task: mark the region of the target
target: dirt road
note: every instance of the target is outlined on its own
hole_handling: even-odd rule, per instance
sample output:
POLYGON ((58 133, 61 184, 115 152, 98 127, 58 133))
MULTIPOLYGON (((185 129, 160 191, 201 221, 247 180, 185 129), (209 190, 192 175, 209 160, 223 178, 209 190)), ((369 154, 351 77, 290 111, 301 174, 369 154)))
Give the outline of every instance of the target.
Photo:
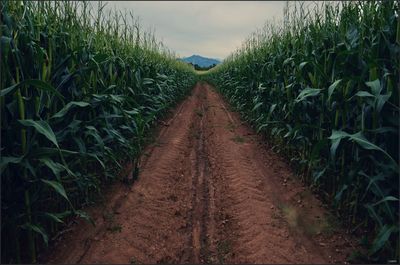
POLYGON ((146 149, 142 159, 139 179, 130 187, 118 185, 106 196, 105 204, 86 209, 94 216, 96 227, 79 220, 55 247, 46 262, 55 263, 221 263, 322 263, 343 262, 352 249, 350 239, 334 225, 322 205, 295 177, 286 163, 268 148, 259 137, 245 124, 241 122, 237 113, 231 112, 221 96, 208 85, 198 83, 188 98, 177 107, 173 116, 159 133, 157 141, 146 149))

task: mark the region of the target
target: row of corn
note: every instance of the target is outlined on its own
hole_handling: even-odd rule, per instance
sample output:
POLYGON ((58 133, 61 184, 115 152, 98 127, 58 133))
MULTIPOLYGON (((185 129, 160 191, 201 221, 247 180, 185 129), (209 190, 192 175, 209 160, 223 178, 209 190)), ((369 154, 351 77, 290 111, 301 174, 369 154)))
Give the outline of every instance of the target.
POLYGON ((141 151, 151 127, 158 118, 186 95, 196 78, 190 67, 180 62, 149 33, 142 30, 136 19, 130 13, 108 12, 104 4, 95 2, 55 1, 2 1, 0 5, 1 11, 1 81, 0 103, 1 115, 1 217, 2 263, 36 262, 41 251, 65 226, 66 222, 76 216, 90 220, 90 216, 80 209, 98 197, 102 188, 118 178, 122 168, 128 163, 135 165, 137 174, 137 158, 141 151))
POLYGON ((228 57, 223 64, 211 70, 206 76, 258 131, 266 135, 274 145, 274 149, 285 155, 304 181, 317 190, 332 207, 349 230, 359 236, 360 242, 368 251, 354 254, 353 258, 365 258, 370 261, 386 262, 399 259, 399 102, 400 38, 399 1, 362 1, 331 4, 324 2, 312 8, 303 3, 292 3, 286 6, 283 25, 269 24, 249 37, 242 47, 228 57))

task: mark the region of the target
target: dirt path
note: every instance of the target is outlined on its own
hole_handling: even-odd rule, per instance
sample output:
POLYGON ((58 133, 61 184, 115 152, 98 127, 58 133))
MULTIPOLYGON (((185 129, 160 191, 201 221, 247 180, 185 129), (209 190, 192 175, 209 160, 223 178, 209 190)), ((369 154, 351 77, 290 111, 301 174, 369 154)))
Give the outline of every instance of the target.
POLYGON ((143 156, 139 178, 131 188, 118 184, 107 196, 106 204, 87 209, 96 222, 96 227, 79 220, 57 245, 46 260, 49 263, 256 263, 320 263, 343 262, 352 250, 352 241, 341 231, 336 229, 320 202, 294 177, 284 161, 262 144, 262 140, 245 124, 241 122, 237 113, 230 112, 222 98, 208 84, 197 84, 190 97, 178 106, 175 114, 160 132, 156 142, 147 148, 143 156))

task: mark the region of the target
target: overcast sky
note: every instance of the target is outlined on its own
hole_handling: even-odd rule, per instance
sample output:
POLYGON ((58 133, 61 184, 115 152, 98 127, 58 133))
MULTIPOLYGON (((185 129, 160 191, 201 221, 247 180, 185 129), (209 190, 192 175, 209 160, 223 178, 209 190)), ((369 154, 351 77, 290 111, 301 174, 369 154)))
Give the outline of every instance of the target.
POLYGON ((223 59, 236 49, 249 35, 257 29, 262 27, 267 20, 281 20, 283 16, 284 1, 195 1, 108 1, 106 8, 116 8, 122 10, 132 10, 134 14, 140 18, 141 25, 145 28, 153 28, 158 39, 163 41, 165 45, 179 56, 189 56, 193 54, 197 54, 208 57, 223 59))

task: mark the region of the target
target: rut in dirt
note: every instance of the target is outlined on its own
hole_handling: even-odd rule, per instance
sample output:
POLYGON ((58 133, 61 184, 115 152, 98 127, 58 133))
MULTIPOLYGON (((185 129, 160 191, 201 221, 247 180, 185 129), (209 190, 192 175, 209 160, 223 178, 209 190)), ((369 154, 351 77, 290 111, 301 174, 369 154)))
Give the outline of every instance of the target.
POLYGON ((220 95, 206 83, 198 83, 189 97, 177 107, 172 118, 164 124, 155 143, 147 147, 142 158, 139 180, 131 187, 118 186, 109 193, 105 204, 88 209, 96 223, 95 227, 80 221, 56 245, 46 262, 51 263, 246 263, 318 263, 343 262, 351 250, 351 241, 339 230, 333 231, 327 220, 328 215, 318 200, 294 178, 286 163, 262 144, 262 139, 240 120, 238 114, 231 111, 220 95))

